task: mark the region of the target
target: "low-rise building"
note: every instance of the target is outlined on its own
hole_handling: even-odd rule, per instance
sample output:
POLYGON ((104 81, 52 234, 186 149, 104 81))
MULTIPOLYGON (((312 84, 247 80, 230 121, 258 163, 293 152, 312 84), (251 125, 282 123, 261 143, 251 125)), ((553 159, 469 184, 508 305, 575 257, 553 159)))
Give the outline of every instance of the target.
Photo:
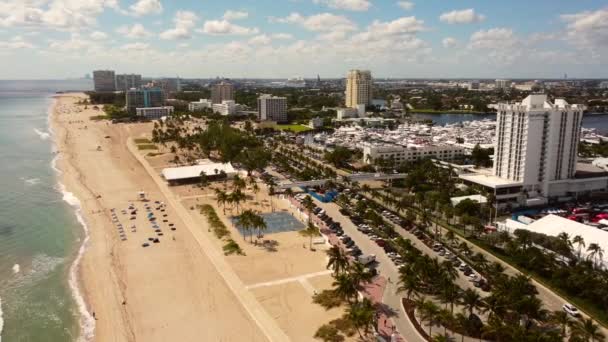
POLYGON ((318 129, 323 127, 324 125, 324 119, 320 117, 316 117, 312 119, 311 119, 309 123, 309 127, 313 129, 318 129))
POLYGON ((232 115, 236 114, 236 104, 234 100, 225 100, 220 104, 213 104, 212 108, 214 112, 218 113, 225 116, 232 115))
POLYGON ((337 116, 337 120, 341 120, 349 118, 358 117, 358 110, 355 108, 351 108, 345 107, 347 108, 337 108, 336 110, 337 116))
POLYGON ((377 144, 363 143, 363 163, 371 164, 380 159, 393 159, 397 164, 414 161, 420 159, 427 158, 431 158, 443 161, 450 161, 458 158, 464 156, 464 148, 458 146, 448 145, 419 145, 411 144, 407 146, 386 144, 377 144))
POLYGON ((188 105, 188 109, 190 112, 194 112, 203 110, 207 108, 212 108, 213 104, 211 100, 207 99, 200 99, 199 101, 191 102, 188 105))
POLYGON ((140 108, 136 108, 136 115, 148 119, 153 120, 157 120, 163 117, 169 116, 174 113, 174 107, 170 106, 163 106, 161 107, 152 107, 140 108))

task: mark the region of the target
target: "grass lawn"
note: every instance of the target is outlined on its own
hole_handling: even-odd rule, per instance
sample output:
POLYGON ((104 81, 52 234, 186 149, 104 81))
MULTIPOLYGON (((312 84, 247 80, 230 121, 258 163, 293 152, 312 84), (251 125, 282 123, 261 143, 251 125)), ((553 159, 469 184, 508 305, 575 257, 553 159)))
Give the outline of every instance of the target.
POLYGON ((149 139, 143 138, 138 138, 133 141, 137 144, 151 144, 151 141, 149 139))
POLYGON ((303 125, 293 124, 291 125, 276 125, 275 128, 279 130, 290 130, 297 133, 297 132, 301 132, 311 130, 311 128, 303 125))

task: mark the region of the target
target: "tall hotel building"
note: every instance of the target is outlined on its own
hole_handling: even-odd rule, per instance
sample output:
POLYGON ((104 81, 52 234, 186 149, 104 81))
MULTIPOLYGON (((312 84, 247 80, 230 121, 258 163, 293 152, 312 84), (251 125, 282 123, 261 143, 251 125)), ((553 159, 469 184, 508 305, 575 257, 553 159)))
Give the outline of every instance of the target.
POLYGON ((111 70, 97 70, 93 72, 94 86, 94 90, 98 92, 112 92, 116 91, 116 85, 115 72, 111 70))
POLYGON ((234 100, 234 88, 232 84, 224 81, 222 81, 213 85, 211 91, 211 100, 213 104, 220 104, 224 102, 222 101, 227 101, 234 100))
POLYGON ((599 170, 591 170, 591 166, 581 165, 582 169, 577 171, 578 150, 584 106, 575 104, 571 105, 562 99, 556 99, 552 104, 544 94, 532 94, 521 102, 511 103, 500 103, 494 107, 497 111, 497 122, 493 169, 491 174, 476 173, 459 175, 464 180, 493 189, 498 202, 519 201, 521 205, 543 204, 552 199, 578 196, 582 194, 607 190, 608 178, 599 170))
POLYGON ((117 74, 116 77, 116 90, 121 91, 126 91, 132 88, 140 88, 142 85, 142 76, 135 74, 117 74))
POLYGON ((258 118, 262 121, 274 121, 282 123, 287 121, 287 99, 284 97, 271 96, 271 95, 266 94, 262 95, 258 98, 258 118))
POLYGON ((345 106, 351 108, 358 108, 358 105, 362 104, 367 106, 371 104, 373 92, 373 81, 370 71, 356 70, 352 70, 348 72, 346 81, 345 102, 345 106))

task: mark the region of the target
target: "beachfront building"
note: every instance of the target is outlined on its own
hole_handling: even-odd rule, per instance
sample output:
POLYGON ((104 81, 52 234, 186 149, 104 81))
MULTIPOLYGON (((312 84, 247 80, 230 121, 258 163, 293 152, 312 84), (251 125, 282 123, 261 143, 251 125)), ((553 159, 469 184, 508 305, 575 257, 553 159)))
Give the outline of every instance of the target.
POLYGON ((345 106, 351 108, 357 108, 361 104, 367 106, 371 104, 373 92, 373 81, 370 70, 350 70, 347 74, 346 80, 345 101, 345 106))
POLYGON ((211 100, 213 104, 220 104, 224 102, 222 101, 227 101, 234 100, 234 86, 230 83, 226 81, 222 81, 215 84, 211 87, 211 100))
POLYGON ((162 170, 162 175, 169 184, 170 185, 174 185, 198 183, 200 182, 201 176, 203 174, 210 180, 219 179, 223 176, 229 178, 235 177, 233 176, 239 173, 230 163, 215 163, 208 159, 198 160, 197 165, 167 168, 162 170))
POLYGON ((458 146, 448 145, 434 145, 408 144, 407 146, 392 144, 362 143, 363 155, 363 163, 372 164, 376 161, 383 159, 388 160, 394 160, 396 165, 403 163, 410 162, 420 159, 429 158, 444 161, 452 161, 464 155, 464 148, 458 146))
POLYGON ((491 172, 487 172, 459 175, 465 182, 476 183, 494 191, 498 199, 504 202, 513 201, 526 206, 544 204, 553 199, 559 200, 599 191, 606 191, 608 184, 608 178, 602 170, 591 165, 578 163, 577 157, 584 106, 575 104, 571 105, 562 99, 556 99, 552 104, 545 94, 534 94, 517 103, 502 103, 495 106, 497 112, 496 139, 494 145, 494 165, 491 172))
POLYGON ((94 90, 97 92, 112 92, 116 91, 116 85, 115 72, 112 70, 93 70, 94 90))
POLYGON ((191 112, 201 111, 207 108, 212 108, 213 104, 209 99, 201 99, 198 101, 194 102, 190 102, 188 105, 188 110, 191 112))
POLYGON ((137 74, 117 74, 116 77, 116 90, 125 92, 130 89, 135 88, 140 88, 142 85, 142 76, 137 74))
POLYGON ((171 116, 174 112, 174 106, 163 106, 161 107, 154 107, 140 108, 136 108, 136 116, 141 117, 151 120, 158 120, 164 117, 171 116))
POLYGON ((280 97, 274 96, 267 94, 263 94, 258 99, 258 117, 260 121, 274 121, 280 123, 287 122, 287 99, 284 97, 280 97))
POLYGON ((212 106, 214 114, 215 113, 226 116, 236 114, 236 104, 234 100, 225 100, 221 102, 223 103, 217 104, 213 104, 212 106))
POLYGON ((146 88, 144 89, 131 89, 126 92, 126 109, 129 114, 136 114, 136 108, 163 107, 165 98, 164 93, 161 89, 150 89, 146 88))

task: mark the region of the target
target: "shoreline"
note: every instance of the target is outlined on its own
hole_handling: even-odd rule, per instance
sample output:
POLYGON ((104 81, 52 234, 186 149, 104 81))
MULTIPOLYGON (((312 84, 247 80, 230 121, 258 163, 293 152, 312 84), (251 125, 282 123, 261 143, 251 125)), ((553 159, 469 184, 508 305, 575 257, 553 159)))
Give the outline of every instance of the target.
POLYGON ((76 341, 89 342, 93 340, 95 329, 95 321, 88 309, 88 304, 86 298, 86 294, 83 290, 81 267, 82 258, 87 249, 90 238, 89 229, 82 214, 82 208, 80 200, 71 192, 67 190, 66 186, 62 181, 62 177, 65 173, 58 165, 62 156, 59 150, 60 141, 58 141, 59 135, 57 135, 53 116, 57 115, 56 110, 58 100, 54 94, 48 109, 47 123, 48 125, 48 133, 52 142, 52 151, 55 155, 51 161, 51 167, 55 173, 57 191, 62 195, 62 200, 72 209, 72 213, 75 217, 84 235, 79 239, 80 243, 75 249, 76 255, 71 262, 69 269, 67 282, 70 289, 70 293, 78 312, 77 320, 79 333, 76 341))

